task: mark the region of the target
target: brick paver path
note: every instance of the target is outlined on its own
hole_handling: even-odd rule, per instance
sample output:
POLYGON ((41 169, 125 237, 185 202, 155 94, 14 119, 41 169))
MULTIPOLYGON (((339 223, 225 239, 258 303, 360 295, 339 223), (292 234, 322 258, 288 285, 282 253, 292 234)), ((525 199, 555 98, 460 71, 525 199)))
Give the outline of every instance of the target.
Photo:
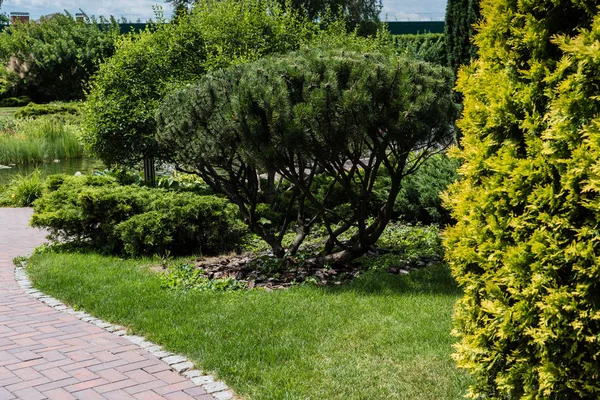
POLYGON ((48 399, 140 399, 144 400, 163 399, 191 399, 214 400, 204 390, 172 370, 164 363, 128 340, 109 333, 100 328, 48 307, 24 293, 14 280, 12 258, 29 253, 44 241, 44 233, 27 227, 31 209, 0 209, 0 400, 19 399, 27 400, 48 399))

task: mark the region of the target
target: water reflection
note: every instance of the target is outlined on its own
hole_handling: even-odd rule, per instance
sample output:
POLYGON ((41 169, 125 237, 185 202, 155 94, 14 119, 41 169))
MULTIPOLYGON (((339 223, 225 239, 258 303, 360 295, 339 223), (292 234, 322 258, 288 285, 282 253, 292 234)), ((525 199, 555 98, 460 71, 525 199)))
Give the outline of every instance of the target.
POLYGON ((95 170, 102 170, 105 168, 101 161, 91 158, 83 158, 79 159, 62 160, 59 162, 53 162, 34 165, 19 165, 13 166, 9 169, 0 168, 0 185, 4 185, 8 184, 15 174, 30 174, 37 169, 41 170, 42 176, 62 173, 69 174, 74 174, 79 171, 86 174, 93 172, 95 170))

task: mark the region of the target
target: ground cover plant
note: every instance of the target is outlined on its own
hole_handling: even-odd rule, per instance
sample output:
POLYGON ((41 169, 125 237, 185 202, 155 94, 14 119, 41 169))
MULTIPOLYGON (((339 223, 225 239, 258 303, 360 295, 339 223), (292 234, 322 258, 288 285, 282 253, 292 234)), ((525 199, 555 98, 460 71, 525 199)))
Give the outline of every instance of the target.
POLYGON ((249 229, 269 244, 277 257, 295 255, 315 224, 322 224, 328 232, 327 242, 317 262, 334 264, 347 262, 363 254, 376 243, 392 216, 395 202, 404 178, 410 175, 431 155, 441 151, 453 138, 453 123, 456 107, 452 100, 452 79, 450 70, 428 64, 375 53, 367 54, 333 50, 312 50, 274 57, 209 74, 195 85, 170 95, 159 109, 157 142, 163 158, 174 163, 179 170, 199 175, 215 192, 225 195, 237 206, 249 229), (384 170, 389 180, 389 190, 381 205, 373 214, 369 214, 375 183, 384 170), (291 244, 283 246, 284 236, 292 227, 297 235, 291 244), (338 195, 345 199, 344 204, 330 204, 331 197, 338 195), (356 229, 351 237, 341 240, 342 235, 356 229))
MULTIPOLYGON (((470 380, 456 369, 450 357, 452 339, 449 334, 453 304, 460 294, 446 267, 438 264, 404 276, 392 275, 384 271, 366 273, 349 284, 323 287, 306 285, 270 292, 263 290, 221 290, 223 282, 217 282, 208 290, 174 290, 165 285, 160 274, 146 267, 161 261, 127 260, 90 254, 42 252, 30 259, 28 270, 35 287, 74 306, 106 320, 128 326, 131 331, 163 345, 169 350, 186 355, 205 370, 213 372, 246 399, 296 399, 315 398, 338 399, 461 399, 470 380)), ((376 268, 380 258, 371 259, 371 266, 376 268)))
POLYGON ((471 388, 472 398, 512 399, 516 398, 591 399, 600 397, 600 346, 600 304, 599 297, 600 267, 599 205, 600 113, 598 80, 600 68, 600 19, 596 1, 517 2, 512 1, 482 2, 484 21, 474 42, 479 48, 479 59, 460 73, 458 88, 464 96, 464 113, 459 125, 463 133, 462 150, 455 153, 464 161, 460 171, 463 179, 451 189, 448 201, 458 225, 447 231, 447 253, 454 275, 466 293, 455 308, 456 332, 460 339, 456 355, 459 366, 468 370, 476 381, 471 388))

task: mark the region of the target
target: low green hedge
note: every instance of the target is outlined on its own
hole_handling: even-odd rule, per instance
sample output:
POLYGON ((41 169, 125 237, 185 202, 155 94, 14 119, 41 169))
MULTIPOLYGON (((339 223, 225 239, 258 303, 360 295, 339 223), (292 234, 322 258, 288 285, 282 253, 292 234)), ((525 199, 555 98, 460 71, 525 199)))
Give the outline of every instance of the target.
POLYGON ((56 241, 66 241, 84 244, 104 253, 135 256, 159 254, 181 255, 200 254, 215 254, 236 249, 243 235, 243 225, 236 217, 237 209, 226 200, 215 196, 201 196, 191 193, 182 193, 133 185, 127 186, 119 185, 115 178, 103 176, 86 176, 76 177, 56 175, 48 178, 45 194, 33 204, 35 212, 32 218, 32 226, 47 229, 56 241))
POLYGON ((15 118, 20 119, 32 118, 44 115, 80 115, 80 104, 76 103, 44 104, 29 103, 28 105, 18 110, 15 114, 15 118))

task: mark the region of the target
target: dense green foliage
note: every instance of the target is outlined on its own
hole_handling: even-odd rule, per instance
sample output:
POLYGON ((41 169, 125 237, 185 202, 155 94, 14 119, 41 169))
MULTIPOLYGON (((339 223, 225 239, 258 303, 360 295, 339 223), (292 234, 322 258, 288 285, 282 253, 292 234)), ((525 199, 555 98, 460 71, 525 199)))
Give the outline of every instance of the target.
POLYGON ((475 31, 474 25, 479 22, 481 18, 480 4, 482 0, 448 0, 446 11, 445 24, 445 34, 447 46, 448 61, 449 65, 453 67, 456 72, 461 65, 468 65, 472 59, 477 56, 477 48, 473 42, 475 31))
POLYGON ((480 58, 460 74, 458 88, 464 95, 464 114, 459 123, 463 133, 463 150, 456 153, 465 161, 460 170, 463 179, 451 189, 448 203, 458 224, 447 232, 447 254, 455 276, 465 292, 456 309, 456 332, 460 338, 456 358, 460 366, 469 370, 477 381, 470 390, 475 398, 506 399, 597 399, 600 395, 600 285, 600 237, 598 233, 600 217, 600 109, 598 80, 600 76, 600 19, 595 1, 517 2, 505 0, 483 2, 484 22, 476 39, 480 58))
POLYGON ((22 107, 27 105, 33 101, 27 96, 20 96, 18 97, 12 97, 4 98, 0 99, 0 107, 22 107))
MULTIPOLYGON (((438 154, 426 160, 413 174, 406 177, 402 182, 402 186, 394 205, 393 218, 412 223, 434 224, 445 225, 452 222, 448 211, 443 207, 440 195, 447 187, 458 179, 458 162, 443 154, 438 154)), ((373 204, 380 207, 389 194, 390 184, 389 176, 385 173, 376 180, 374 191, 377 199, 373 204)))
MULTIPOLYGON (((445 265, 438 265, 401 277, 382 272, 366 273, 347 285, 328 287, 304 286, 270 292, 256 290, 228 292, 207 290, 183 292, 165 289, 159 275, 143 267, 156 261, 123 260, 91 254, 42 252, 29 260, 28 272, 36 288, 99 318, 128 327, 134 334, 141 335, 173 352, 185 355, 195 362, 197 367, 223 380, 245 399, 310 399, 347 400, 370 399, 433 400, 461 400, 470 380, 455 367, 450 355, 453 339, 450 335, 452 307, 460 294, 445 265)), ((375 258, 373 267, 378 269, 377 261, 383 258, 375 258)))
MULTIPOLYGON (((382 4, 381 0, 299 0, 279 0, 279 4, 284 8, 290 5, 293 10, 299 11, 307 16, 310 21, 322 21, 325 19, 342 19, 347 27, 348 31, 357 30, 360 35, 371 35, 376 33, 379 28, 379 15, 382 8, 382 4)), ((174 17, 177 18, 188 12, 192 7, 202 7, 204 2, 193 0, 166 0, 174 7, 174 17)))
POLYGON ((37 102, 56 100, 70 100, 83 98, 85 86, 89 78, 96 70, 98 63, 113 54, 115 41, 119 33, 119 27, 116 21, 95 20, 87 18, 78 23, 69 13, 42 17, 39 22, 17 23, 9 26, 0 33, 0 63, 7 67, 1 69, 0 82, 0 91, 7 96, 27 95, 37 102))
POLYGON ((224 200, 213 196, 201 196, 191 193, 180 193, 131 185, 121 187, 113 177, 93 176, 72 177, 61 175, 48 177, 47 191, 35 204, 32 226, 48 229, 55 239, 73 241, 110 254, 126 253, 133 256, 159 254, 213 254, 234 249, 241 239, 242 234, 241 223, 237 221, 235 208, 224 200))
POLYGON ((392 216, 394 203, 404 177, 411 174, 428 157, 452 140, 452 129, 456 108, 452 100, 452 75, 449 70, 430 64, 377 54, 312 50, 274 57, 209 74, 197 84, 168 97, 160 108, 158 116, 158 139, 164 156, 182 170, 200 175, 214 191, 225 195, 238 206, 250 229, 268 243, 278 257, 295 253, 315 223, 323 223, 330 235, 324 253, 334 262, 359 256, 374 245, 392 216), (390 189, 382 205, 372 216, 367 211, 374 198, 373 189, 378 176, 384 170, 389 177, 390 189), (346 201, 341 207, 328 208, 329 194, 341 192, 346 201), (286 248, 281 243, 290 226, 298 233, 292 244, 286 248), (358 232, 343 243, 338 238, 352 228, 358 232), (330 177, 331 183, 319 194, 320 179, 330 177))
POLYGON ((448 55, 446 38, 444 34, 429 34, 401 35, 392 36, 394 46, 398 55, 435 63, 446 66, 448 63, 448 55))
POLYGON ((82 157, 84 153, 83 146, 80 141, 79 122, 70 116, 48 115, 33 119, 19 120, 3 120, 0 132, 0 164, 29 164, 47 161, 59 160, 82 157))
POLYGON ((16 111, 14 117, 18 119, 33 118, 45 115, 79 115, 81 107, 80 103, 62 103, 40 104, 30 103, 16 111))
POLYGON ((138 35, 128 35, 118 40, 115 56, 103 64, 93 80, 88 98, 85 127, 91 148, 107 165, 122 164, 133 164, 145 157, 152 157, 156 151, 154 138, 155 128, 154 115, 160 101, 173 87, 197 80, 208 70, 221 68, 261 58, 267 54, 284 52, 296 49, 311 38, 318 29, 318 25, 303 18, 296 12, 285 10, 271 0, 263 2, 227 0, 202 2, 196 6, 191 14, 181 16, 175 24, 161 24, 138 35))

